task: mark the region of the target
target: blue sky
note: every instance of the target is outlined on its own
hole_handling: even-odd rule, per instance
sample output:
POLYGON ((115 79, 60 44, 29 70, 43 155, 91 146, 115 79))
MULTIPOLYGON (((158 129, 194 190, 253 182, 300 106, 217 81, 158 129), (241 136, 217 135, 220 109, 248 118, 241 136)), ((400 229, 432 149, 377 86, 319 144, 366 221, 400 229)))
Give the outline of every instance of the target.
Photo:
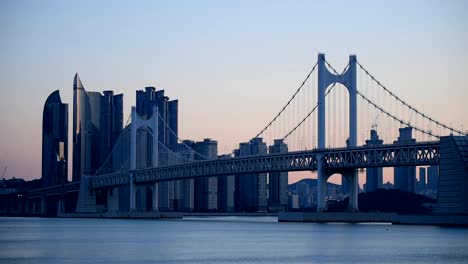
POLYGON ((41 177, 41 125, 43 102, 52 91, 59 89, 63 100, 70 104, 70 116, 72 108, 72 83, 75 72, 79 72, 85 88, 92 91, 113 90, 118 93, 124 93, 125 117, 135 100, 135 90, 150 86, 164 88, 169 96, 180 100, 179 132, 182 138, 200 139, 210 137, 219 140, 219 153, 229 152, 239 142, 249 140, 275 114, 294 91, 315 62, 318 52, 325 52, 328 60, 337 68, 342 68, 347 62, 349 54, 357 54, 359 61, 396 93, 422 111, 444 122, 468 129, 468 117, 466 107, 468 100, 467 78, 468 62, 468 3, 464 1, 239 1, 233 3, 226 1, 0 1, 0 93, 1 128, 0 145, 0 167, 8 166, 7 178, 14 176, 29 179, 41 177))

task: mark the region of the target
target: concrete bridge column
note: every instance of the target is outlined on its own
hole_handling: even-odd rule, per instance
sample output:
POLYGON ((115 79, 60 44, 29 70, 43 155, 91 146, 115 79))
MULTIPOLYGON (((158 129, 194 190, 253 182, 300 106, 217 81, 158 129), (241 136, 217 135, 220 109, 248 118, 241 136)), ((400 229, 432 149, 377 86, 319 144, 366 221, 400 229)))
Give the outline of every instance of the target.
POLYGON ((321 154, 318 154, 317 157, 318 178, 317 185, 317 207, 316 211, 318 212, 322 212, 326 210, 326 205, 325 201, 326 189, 327 175, 325 169, 323 165, 323 159, 321 154))
POLYGON ((159 195, 159 184, 157 181, 152 187, 152 211, 155 212, 159 212, 158 207, 159 199, 158 201, 159 195))
POLYGON ((351 172, 347 174, 347 177, 349 185, 349 198, 348 211, 353 212, 357 212, 358 210, 358 175, 355 169, 351 169, 353 170, 351 172))
POLYGON ((59 215, 63 213, 64 213, 64 202, 63 198, 61 198, 58 200, 57 209, 57 215, 59 215))
POLYGON ((41 215, 45 215, 46 213, 46 199, 45 197, 41 197, 41 207, 40 211, 41 209, 40 213, 41 215))
POLYGON ((135 183, 133 178, 134 174, 132 173, 130 173, 129 186, 129 202, 130 200, 129 207, 129 211, 136 211, 136 188, 135 183))
POLYGON ((34 198, 32 201, 32 212, 30 212, 34 215, 36 212, 36 202, 34 198))
POLYGON ((112 188, 107 190, 107 211, 110 212, 115 212, 119 211, 119 191, 118 187, 114 187, 112 188))

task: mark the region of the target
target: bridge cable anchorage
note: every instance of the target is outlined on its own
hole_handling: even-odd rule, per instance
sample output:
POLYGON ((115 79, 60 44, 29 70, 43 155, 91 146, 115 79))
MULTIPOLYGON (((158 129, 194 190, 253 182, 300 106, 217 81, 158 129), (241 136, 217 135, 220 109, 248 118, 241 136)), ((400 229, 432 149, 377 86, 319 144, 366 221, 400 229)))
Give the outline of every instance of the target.
MULTIPOLYGON (((313 108, 298 124, 289 132, 281 139, 285 140, 298 128, 312 115, 318 107, 318 102, 313 108)), ((336 83, 333 83, 331 87, 329 88, 325 94, 326 97, 332 90, 336 85, 336 83)), ((343 71, 342 74, 348 69, 349 65, 350 64, 348 64, 343 71)), ((338 74, 337 72, 336 74, 338 74)))
MULTIPOLYGON (((193 153, 207 160, 211 159, 209 157, 202 154, 196 151, 185 143, 182 139, 180 139, 176 133, 169 127, 167 123, 162 117, 159 111, 158 112, 158 118, 160 118, 163 122, 165 126, 177 139, 183 145, 189 149, 189 152, 191 149, 192 153, 193 153)), ((153 133, 152 135, 154 136, 153 133)))
MULTIPOLYGON (((383 113, 404 125, 414 128, 414 129, 433 137, 439 138, 441 137, 433 134, 429 131, 425 131, 425 130, 414 126, 409 123, 404 121, 405 120, 400 119, 393 115, 388 112, 373 102, 356 89, 356 93, 359 95, 370 104, 381 112, 383 113)), ((345 81, 337 72, 328 62, 325 63, 335 72, 344 83, 345 81)))
POLYGON ((356 62, 358 66, 375 82, 377 83, 377 85, 384 89, 387 93, 393 97, 398 101, 410 109, 424 118, 440 126, 453 132, 455 132, 464 136, 468 135, 464 132, 453 128, 432 118, 425 114, 421 112, 412 106, 408 104, 408 103, 397 96, 380 82, 371 74, 370 74, 368 70, 357 61, 356 62))
POLYGON ((129 127, 128 126, 131 118, 131 114, 130 114, 127 120, 123 130, 119 133, 119 135, 114 144, 111 151, 108 155, 104 161, 98 169, 93 175, 94 176, 98 175, 105 167, 105 166, 114 152, 117 146, 119 139, 121 139, 121 138, 125 132, 129 131, 129 127))

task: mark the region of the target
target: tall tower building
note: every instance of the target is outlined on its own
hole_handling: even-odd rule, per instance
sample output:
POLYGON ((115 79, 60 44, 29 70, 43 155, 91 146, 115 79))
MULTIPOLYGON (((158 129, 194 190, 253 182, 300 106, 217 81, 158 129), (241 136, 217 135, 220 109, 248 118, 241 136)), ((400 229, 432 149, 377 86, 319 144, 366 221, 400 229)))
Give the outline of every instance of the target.
MULTIPOLYGON (((235 180, 235 208, 237 212, 263 212, 267 211, 267 173, 260 173, 258 174, 248 174, 236 175, 235 180)), ((236 156, 242 156, 263 154, 267 154, 267 147, 261 138, 253 138, 247 143, 240 143, 239 148, 236 152, 236 156)))
MULTIPOLYGON (((383 182, 383 169, 380 167, 375 167, 373 168, 366 168, 366 178, 365 191, 367 192, 371 192, 377 189, 382 188, 383 182)), ((383 140, 379 139, 379 137, 376 130, 371 130, 370 136, 370 140, 366 140, 366 146, 372 146, 381 145, 383 144, 383 140)))
MULTIPOLYGON (((218 208, 218 181, 217 177, 198 177, 194 179, 194 205, 196 211, 216 211, 218 208)), ((197 142, 192 142, 189 146, 195 151, 200 154, 209 159, 217 159, 217 141, 210 139, 204 139, 203 141, 197 142)), ((203 157, 199 155, 195 155, 195 160, 203 159, 203 157)))
MULTIPOLYGON (((234 212, 235 209, 234 204, 234 198, 235 180, 235 176, 233 175, 224 175, 222 176, 218 176, 218 211, 223 212, 234 212)), ((226 155, 220 155, 222 156, 218 156, 218 159, 228 158, 228 156, 226 155)))
POLYGON ((66 183, 68 180, 68 124, 68 104, 62 103, 58 89, 49 95, 44 105, 43 114, 42 137, 42 182, 44 187, 47 187, 66 183))
POLYGON ((420 167, 419 170, 419 178, 417 192, 420 193, 424 194, 426 190, 426 171, 427 171, 426 167, 420 167))
MULTIPOLYGON (((288 172, 274 172, 269 174, 269 185, 268 183, 269 191, 269 203, 268 203, 270 211, 286 211, 288 204, 288 199, 287 195, 288 189, 288 172)), ((275 139, 273 145, 269 147, 269 153, 284 153, 288 152, 288 147, 286 143, 284 143, 282 139, 275 139)))
MULTIPOLYGON (((144 119, 149 119, 152 115, 154 106, 157 107, 160 117, 158 121, 158 141, 165 146, 159 148, 159 166, 174 164, 173 156, 170 152, 177 152, 178 130, 178 100, 174 100, 170 101, 168 97, 164 95, 164 90, 157 90, 153 87, 147 87, 143 90, 136 91, 136 110, 139 116, 144 119)), ((159 184, 159 210, 164 211, 170 211, 174 210, 176 197, 174 181, 166 181, 159 184)), ((139 131, 138 134, 137 146, 139 159, 139 168, 151 166, 151 161, 152 145, 146 143, 151 141, 151 135, 146 131, 139 131)))
POLYGON ((73 181, 79 181, 82 175, 91 175, 95 173, 106 160, 122 130, 123 122, 123 94, 113 95, 113 91, 106 91, 103 96, 100 92, 87 92, 84 88, 78 74, 74 77, 73 91, 74 89, 73 104, 73 181))
MULTIPOLYGON (((416 166, 405 166, 403 167, 395 167, 394 172, 394 184, 395 184, 394 188, 404 191, 411 192, 415 193, 416 170, 416 166)), ((394 141, 394 144, 405 143, 412 143, 417 141, 412 138, 412 127, 406 127, 404 128, 400 128, 399 131, 400 134, 397 141, 394 141)))

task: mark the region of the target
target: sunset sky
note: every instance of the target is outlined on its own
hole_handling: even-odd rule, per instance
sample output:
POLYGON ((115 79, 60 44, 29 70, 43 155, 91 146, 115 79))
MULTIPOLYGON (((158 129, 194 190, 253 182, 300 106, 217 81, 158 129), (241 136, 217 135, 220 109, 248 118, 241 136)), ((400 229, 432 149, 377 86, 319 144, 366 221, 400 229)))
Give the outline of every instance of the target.
MULTIPOLYGON (((50 93, 58 89, 64 102, 69 103, 70 129, 72 124, 73 76, 78 71, 85 88, 90 91, 113 90, 117 93, 124 93, 124 115, 126 120, 135 101, 135 91, 148 86, 163 88, 171 99, 179 98, 179 134, 181 138, 199 140, 209 137, 219 141, 218 153, 228 153, 240 142, 248 141, 280 110, 315 63, 319 52, 325 52, 328 60, 339 70, 347 63, 349 54, 356 54, 360 62, 364 65, 399 96, 430 116, 460 129, 468 130, 468 1, 236 1, 232 3, 217 1, 104 1, 0 1, 0 125, 0 168, 8 167, 5 177, 33 179, 41 177, 41 132, 43 104, 50 93)), ((290 182, 294 182, 305 174, 290 176, 290 182)), ((69 167, 72 159, 70 133, 69 156, 69 167)), ((387 174, 385 180, 393 180, 387 174)))

